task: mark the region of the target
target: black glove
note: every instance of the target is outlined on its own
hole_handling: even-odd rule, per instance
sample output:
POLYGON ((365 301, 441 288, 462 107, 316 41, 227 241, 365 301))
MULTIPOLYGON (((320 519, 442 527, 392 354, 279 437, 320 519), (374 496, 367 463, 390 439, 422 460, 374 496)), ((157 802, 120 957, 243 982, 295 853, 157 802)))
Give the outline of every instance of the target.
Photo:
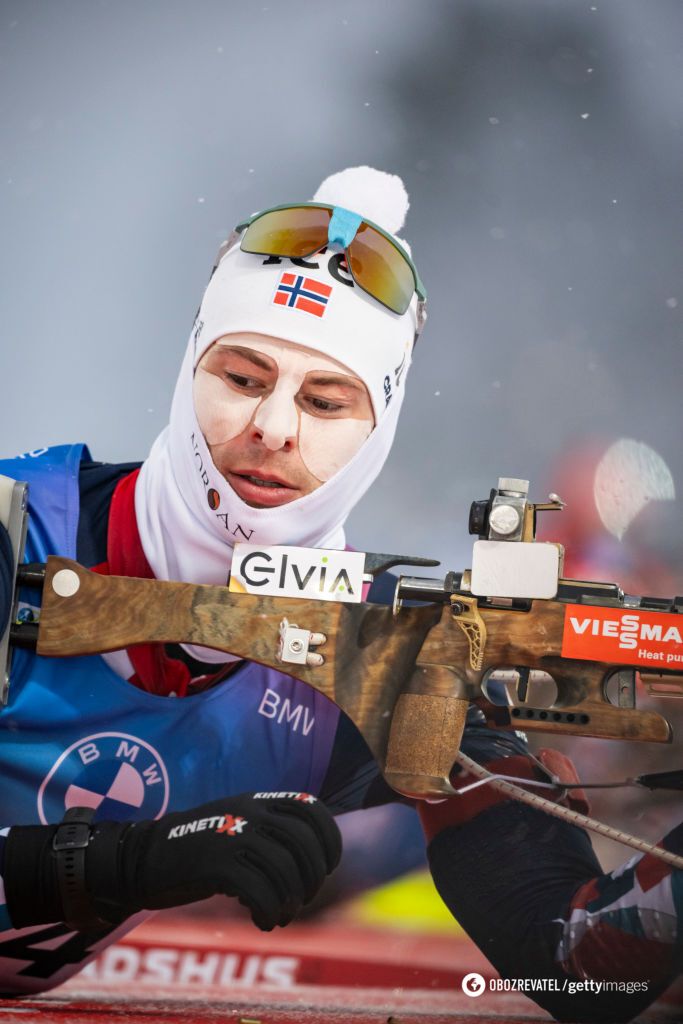
POLYGON ((65 893, 65 884, 73 889, 72 879, 60 881, 56 852, 52 848, 58 826, 12 826, 6 842, 3 873, 7 906, 14 928, 63 920, 83 928, 119 922, 139 910, 173 907, 219 894, 236 897, 250 910, 254 923, 264 931, 289 922, 316 894, 327 874, 337 866, 341 855, 341 839, 336 823, 323 804, 311 796, 295 794, 242 794, 162 817, 158 821, 98 823, 90 826, 90 838, 84 851, 83 880, 79 883, 81 910, 74 915, 72 897, 65 893))

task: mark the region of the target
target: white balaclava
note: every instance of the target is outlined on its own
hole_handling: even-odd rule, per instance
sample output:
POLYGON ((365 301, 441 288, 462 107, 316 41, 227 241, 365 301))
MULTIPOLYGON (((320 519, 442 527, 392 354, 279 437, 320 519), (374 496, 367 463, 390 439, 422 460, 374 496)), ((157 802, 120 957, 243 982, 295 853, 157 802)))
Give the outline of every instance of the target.
MULTIPOLYGON (((169 425, 158 436, 143 466, 136 486, 135 511, 144 552, 156 578, 208 584, 226 584, 235 542, 344 548, 344 524, 347 516, 381 471, 394 439, 417 323, 417 298, 415 294, 405 315, 394 314, 354 284, 346 270, 342 253, 330 248, 301 262, 242 253, 238 240, 221 260, 208 284, 190 337, 173 398, 169 425), (305 346, 341 363, 366 384, 372 403, 376 425, 351 459, 313 492, 279 507, 255 508, 243 502, 216 468, 197 422, 193 401, 193 377, 198 363, 213 342, 229 334, 257 333, 305 346), (326 299, 313 311, 276 300, 277 292, 301 275, 326 299)), ((402 227, 409 203, 401 178, 367 167, 349 168, 325 179, 313 200, 354 211, 394 235, 402 227)), ((226 661, 225 653, 199 648, 192 652, 205 661, 226 661)))

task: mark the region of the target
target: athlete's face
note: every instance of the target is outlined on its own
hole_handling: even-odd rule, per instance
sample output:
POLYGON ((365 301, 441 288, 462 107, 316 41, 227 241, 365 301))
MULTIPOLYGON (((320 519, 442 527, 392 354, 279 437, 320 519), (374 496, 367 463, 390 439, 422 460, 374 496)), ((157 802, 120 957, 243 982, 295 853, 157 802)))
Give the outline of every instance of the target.
POLYGON ((374 419, 369 393, 364 383, 337 361, 301 346, 260 334, 229 334, 217 340, 205 353, 196 368, 193 387, 194 403, 198 421, 215 465, 241 499, 253 507, 274 507, 293 501, 317 489, 353 457, 373 429, 374 419))

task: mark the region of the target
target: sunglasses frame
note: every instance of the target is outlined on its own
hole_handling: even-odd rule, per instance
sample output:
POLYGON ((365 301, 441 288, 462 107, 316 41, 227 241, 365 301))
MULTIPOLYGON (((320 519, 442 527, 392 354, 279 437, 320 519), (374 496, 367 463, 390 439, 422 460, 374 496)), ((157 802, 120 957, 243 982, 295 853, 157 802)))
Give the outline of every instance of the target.
MULTIPOLYGON (((426 305, 427 293, 412 259, 405 249, 389 234, 377 224, 366 218, 362 218, 360 224, 364 224, 376 231, 397 250, 409 266, 413 276, 415 290, 418 300, 416 314, 417 319, 415 337, 415 343, 423 328, 427 318, 426 305)), ((233 230, 220 249, 215 262, 214 271, 224 256, 233 246, 244 232, 256 221, 267 214, 289 209, 306 208, 315 208, 328 210, 332 214, 336 207, 326 203, 304 202, 281 204, 256 213, 247 220, 239 223, 233 230)), ((347 255, 347 265, 349 273, 358 287, 386 308, 395 313, 393 309, 366 289, 354 276, 347 255)), ((305 259, 320 251, 324 245, 296 258, 305 259)), ((292 259, 284 253, 264 252, 257 255, 269 255, 292 259)), ((345 255, 348 247, 343 248, 345 255)))

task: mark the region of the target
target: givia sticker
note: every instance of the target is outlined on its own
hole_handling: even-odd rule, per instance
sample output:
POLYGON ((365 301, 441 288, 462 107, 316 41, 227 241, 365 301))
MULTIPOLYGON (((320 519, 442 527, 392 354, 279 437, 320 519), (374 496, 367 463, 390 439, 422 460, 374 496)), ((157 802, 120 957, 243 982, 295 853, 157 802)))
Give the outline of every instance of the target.
POLYGON ((358 603, 362 600, 363 577, 365 560, 365 553, 326 549, 280 546, 261 546, 249 544, 236 544, 233 553, 229 589, 233 592, 358 603))

